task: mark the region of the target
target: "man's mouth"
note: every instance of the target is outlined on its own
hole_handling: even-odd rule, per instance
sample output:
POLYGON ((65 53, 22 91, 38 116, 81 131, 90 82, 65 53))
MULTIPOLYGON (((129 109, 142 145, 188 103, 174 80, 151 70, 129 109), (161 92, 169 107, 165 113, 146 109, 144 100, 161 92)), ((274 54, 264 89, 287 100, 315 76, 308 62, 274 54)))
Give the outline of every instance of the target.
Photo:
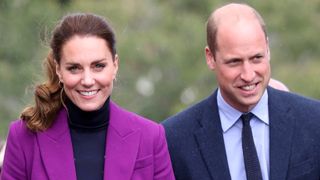
POLYGON ((257 84, 253 84, 249 85, 245 85, 240 87, 242 90, 249 91, 253 90, 255 88, 257 84))

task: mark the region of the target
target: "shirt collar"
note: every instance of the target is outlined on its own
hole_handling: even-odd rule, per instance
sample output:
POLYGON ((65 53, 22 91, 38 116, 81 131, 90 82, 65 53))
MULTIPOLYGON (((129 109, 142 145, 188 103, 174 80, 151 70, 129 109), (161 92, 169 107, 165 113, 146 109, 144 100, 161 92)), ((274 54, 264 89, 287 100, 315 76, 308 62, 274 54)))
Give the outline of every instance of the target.
MULTIPOLYGON (((220 118, 223 131, 224 132, 228 131, 238 120, 242 114, 242 113, 231 106, 224 100, 222 96, 219 87, 217 95, 217 103, 218 105, 220 118)), ((251 111, 257 118, 267 125, 269 125, 268 101, 268 94, 266 89, 258 103, 251 111)))

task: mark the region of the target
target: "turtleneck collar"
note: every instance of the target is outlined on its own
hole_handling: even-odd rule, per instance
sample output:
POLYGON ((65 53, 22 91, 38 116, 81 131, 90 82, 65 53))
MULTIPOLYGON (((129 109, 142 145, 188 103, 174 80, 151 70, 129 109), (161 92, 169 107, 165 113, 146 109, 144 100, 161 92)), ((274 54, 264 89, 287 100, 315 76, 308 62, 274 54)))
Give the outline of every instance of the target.
POLYGON ((70 127, 74 129, 93 130, 98 130, 104 128, 106 128, 109 122, 109 105, 110 97, 109 97, 101 108, 97 110, 93 111, 84 111, 74 104, 71 100, 67 98, 66 101, 66 105, 68 113, 68 120, 70 127))

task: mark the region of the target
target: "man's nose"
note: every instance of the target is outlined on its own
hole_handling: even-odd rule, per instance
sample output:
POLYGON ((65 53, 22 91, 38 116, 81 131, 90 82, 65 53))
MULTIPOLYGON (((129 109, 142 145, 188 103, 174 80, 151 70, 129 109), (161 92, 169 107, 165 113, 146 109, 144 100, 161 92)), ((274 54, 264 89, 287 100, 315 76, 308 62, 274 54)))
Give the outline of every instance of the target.
POLYGON ((253 66, 250 62, 244 62, 241 74, 241 79, 247 82, 251 82, 254 78, 255 76, 255 72, 253 66))

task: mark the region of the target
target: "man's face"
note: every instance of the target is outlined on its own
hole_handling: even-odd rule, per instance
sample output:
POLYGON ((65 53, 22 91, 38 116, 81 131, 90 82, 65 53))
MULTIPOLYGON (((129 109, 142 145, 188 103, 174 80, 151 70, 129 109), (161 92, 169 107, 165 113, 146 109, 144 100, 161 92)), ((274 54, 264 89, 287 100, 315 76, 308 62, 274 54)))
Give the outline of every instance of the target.
POLYGON ((214 56, 208 48, 206 48, 206 53, 207 63, 210 69, 211 69, 215 72, 217 80, 222 96, 227 103, 236 109, 242 112, 248 112, 257 104, 264 92, 270 78, 270 56, 268 44, 264 33, 258 22, 252 21, 247 21, 243 20, 231 25, 232 24, 221 24, 218 29, 217 36, 217 42, 218 48, 214 56))

